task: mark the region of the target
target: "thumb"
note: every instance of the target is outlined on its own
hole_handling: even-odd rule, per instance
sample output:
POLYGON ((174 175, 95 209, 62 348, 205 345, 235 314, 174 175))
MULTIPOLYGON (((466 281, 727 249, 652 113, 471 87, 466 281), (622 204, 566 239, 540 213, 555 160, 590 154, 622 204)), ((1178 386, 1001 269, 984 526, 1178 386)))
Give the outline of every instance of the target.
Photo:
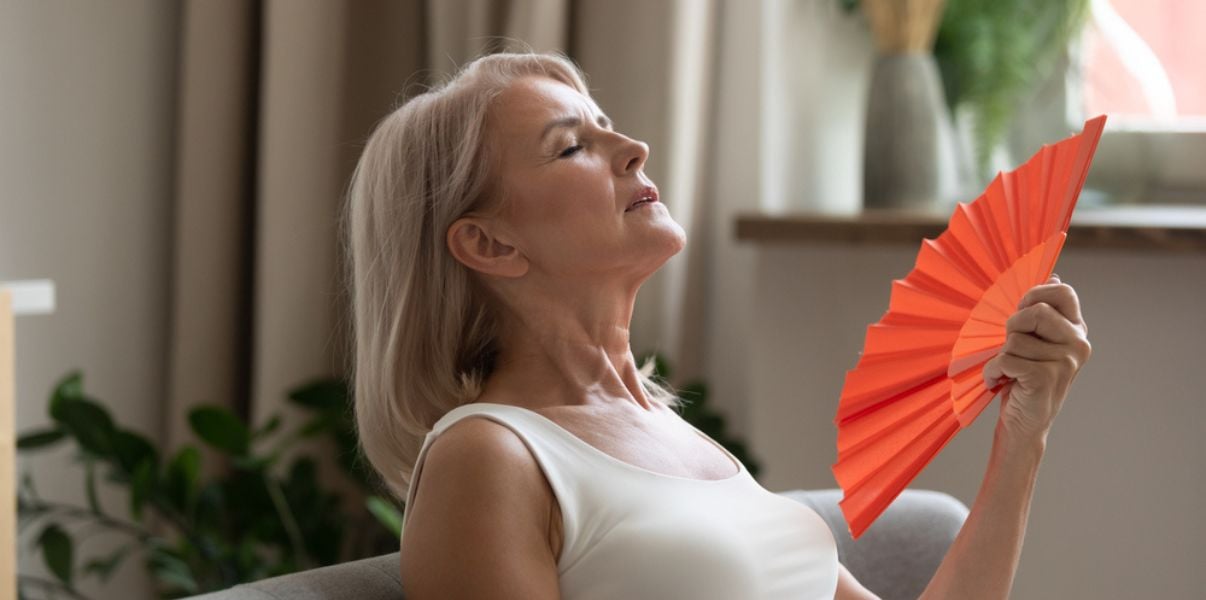
POLYGON ((983 368, 982 373, 986 386, 989 388, 995 387, 1004 376, 1004 373, 999 363, 999 354, 986 362, 983 368))

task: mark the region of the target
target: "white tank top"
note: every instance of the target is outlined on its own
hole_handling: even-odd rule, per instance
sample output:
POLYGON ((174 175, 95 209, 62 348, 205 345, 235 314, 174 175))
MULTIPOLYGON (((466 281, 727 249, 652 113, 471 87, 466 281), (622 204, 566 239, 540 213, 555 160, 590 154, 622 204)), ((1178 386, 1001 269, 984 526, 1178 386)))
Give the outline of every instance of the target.
POLYGON ((622 461, 585 442, 542 414, 522 407, 480 402, 458 406, 439 419, 424 440, 406 499, 411 507, 427 448, 438 435, 464 417, 481 416, 503 424, 519 436, 537 460, 559 504, 563 520, 563 548, 557 564, 562 600, 721 599, 797 600, 833 598, 837 584, 838 562, 836 543, 825 521, 808 506, 768 491, 755 480, 737 458, 698 429, 694 430, 726 453, 741 468, 736 475, 721 480, 700 480, 657 473, 622 461))

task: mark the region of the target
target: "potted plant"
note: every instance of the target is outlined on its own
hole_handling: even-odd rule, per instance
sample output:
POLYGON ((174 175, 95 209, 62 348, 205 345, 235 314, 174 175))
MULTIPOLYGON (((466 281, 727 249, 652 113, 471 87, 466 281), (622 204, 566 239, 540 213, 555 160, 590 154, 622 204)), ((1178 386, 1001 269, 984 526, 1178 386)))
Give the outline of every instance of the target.
POLYGON ((32 542, 55 579, 20 575, 17 583, 23 599, 37 592, 83 598, 76 585, 82 578, 95 577, 105 582, 128 557, 139 554, 154 578, 160 598, 174 598, 227 588, 235 584, 396 550, 398 511, 389 502, 374 494, 370 472, 357 461, 346 386, 338 380, 323 380, 299 387, 288 394, 291 402, 311 413, 308 421, 287 435, 281 433, 279 415, 254 430, 225 408, 203 405, 190 411, 189 422, 197 437, 229 459, 229 470, 209 480, 201 477, 201 454, 196 446, 185 445, 169 456, 162 454, 148 439, 115 423, 102 403, 86 394, 81 373, 72 372, 60 380, 50 396, 51 427, 19 436, 18 450, 24 453, 72 442, 84 470, 86 507, 51 501, 39 496, 31 474, 23 473, 18 492, 19 528, 36 528, 32 542), (339 449, 339 464, 368 493, 367 510, 346 510, 338 493, 323 488, 318 482, 316 460, 301 454, 287 466, 280 464, 286 451, 303 439, 327 435, 339 449), (128 515, 109 514, 98 501, 98 478, 129 490, 128 515), (83 558, 83 541, 99 531, 118 532, 129 541, 106 555, 83 558))
MULTIPOLYGON (((983 188, 996 170, 1012 166, 1003 151, 1002 143, 1021 102, 1051 70, 1072 39, 1080 32, 1088 14, 1089 0, 946 0, 938 3, 939 13, 931 53, 937 65, 946 106, 955 125, 956 142, 964 142, 957 153, 962 191, 983 188)), ((904 39, 922 40, 924 17, 930 16, 935 3, 929 0, 838 0, 843 7, 852 11, 861 6, 885 48, 901 47, 904 39), (910 29, 918 33, 910 38, 906 32, 910 29), (908 14, 916 17, 908 22, 903 19, 908 14)))

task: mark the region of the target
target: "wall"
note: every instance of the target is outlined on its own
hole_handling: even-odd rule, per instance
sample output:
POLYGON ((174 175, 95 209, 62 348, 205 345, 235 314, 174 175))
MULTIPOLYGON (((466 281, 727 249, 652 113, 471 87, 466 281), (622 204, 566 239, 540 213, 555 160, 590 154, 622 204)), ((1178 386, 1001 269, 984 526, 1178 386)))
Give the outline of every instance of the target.
MULTIPOLYGON (((161 431, 160 405, 165 391, 167 306, 175 59, 178 4, 151 0, 114 3, 6 1, 0 8, 0 280, 50 278, 57 284, 57 311, 53 315, 24 317, 16 321, 17 428, 21 431, 45 425, 48 393, 55 381, 70 369, 83 369, 86 390, 112 408, 116 421, 158 441, 161 431)), ((42 497, 84 506, 83 473, 65 447, 20 460, 19 469, 32 471, 42 497)), ((112 587, 129 592, 128 597, 151 597, 139 555, 135 555, 119 570, 112 587)), ((101 484, 101 503, 113 516, 127 516, 127 496, 112 486, 101 484)), ((126 542, 126 538, 96 536, 76 551, 90 557, 126 542)), ((46 575, 41 562, 32 560, 22 546, 19 572, 46 575)), ((90 582, 80 589, 95 598, 99 588, 90 582)), ((22 545, 37 531, 32 528, 21 536, 22 545)))
MULTIPOLYGON (((1055 269, 1078 292, 1095 353, 1079 375, 1053 427, 1036 489, 1014 595, 1018 598, 1194 598, 1206 585, 1206 573, 1200 568, 1206 524, 1196 513, 1206 502, 1206 473, 1202 423, 1206 422, 1206 323, 1200 312, 1206 303, 1206 256, 1077 249, 1072 241, 1055 269)), ((917 246, 850 247, 831 243, 762 246, 758 255, 749 360, 751 383, 748 405, 753 451, 767 463, 762 482, 769 490, 836 487, 830 468, 836 457, 833 421, 845 372, 856 364, 867 325, 879 319, 887 308, 891 279, 903 277, 912 268, 917 246)), ((998 398, 971 427, 961 432, 909 487, 947 491, 971 507, 983 476, 999 407, 998 398)))
POLYGON ((733 236, 735 215, 758 209, 761 192, 759 139, 763 72, 750 66, 759 64, 762 23, 758 3, 722 1, 720 5, 717 64, 719 69, 715 83, 714 130, 710 145, 712 149, 711 176, 702 193, 712 194, 713 211, 687 243, 706 245, 711 266, 706 285, 708 306, 705 359, 710 404, 725 416, 734 434, 743 435, 747 426, 746 400, 748 392, 748 367, 740 357, 746 356, 750 315, 748 305, 751 295, 756 254, 753 248, 738 243, 733 236))

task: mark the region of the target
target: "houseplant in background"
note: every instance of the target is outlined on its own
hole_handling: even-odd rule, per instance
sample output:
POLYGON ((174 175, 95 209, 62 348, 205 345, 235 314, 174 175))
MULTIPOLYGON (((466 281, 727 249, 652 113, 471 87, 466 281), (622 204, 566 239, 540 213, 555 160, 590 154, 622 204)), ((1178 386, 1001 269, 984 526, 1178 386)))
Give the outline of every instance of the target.
MULTIPOLYGON (((39 553, 54 579, 20 575, 17 584, 21 599, 64 596, 79 599, 87 598, 76 587, 82 578, 96 577, 104 583, 126 559, 140 554, 161 598, 175 598, 229 588, 235 584, 397 551, 402 511, 384 494, 376 476, 358 455, 350 389, 342 378, 319 379, 298 387, 287 394, 291 403, 307 411, 309 419, 286 435, 277 415, 255 429, 223 407, 199 406, 190 411, 189 423, 197 437, 228 460, 230 468, 216 478, 203 479, 199 449, 186 444, 168 457, 144 437, 117 424, 102 403, 84 392, 82 374, 72 371, 55 385, 48 402, 52 426, 20 435, 17 450, 26 454, 73 441, 83 472, 87 505, 77 506, 41 498, 30 473, 23 474, 18 492, 19 529, 36 531, 31 540, 33 553, 39 553), (301 440, 322 436, 337 448, 337 464, 365 496, 365 505, 344 506, 340 494, 319 484, 316 460, 301 454, 282 469, 286 452, 301 440), (128 516, 117 516, 101 506, 97 487, 99 478, 129 490, 128 516), (128 540, 114 551, 84 559, 82 546, 94 533, 116 532, 128 540)), ((755 477, 760 469, 745 446, 726 431, 725 420, 707 406, 707 385, 694 380, 681 389, 683 418, 729 449, 755 477)), ((671 371, 666 359, 653 354, 656 378, 667 380, 671 371)))
POLYGON ((387 553, 397 549, 397 538, 388 527, 397 514, 386 501, 371 494, 371 475, 352 450, 356 442, 348 409, 346 385, 327 379, 302 386, 289 393, 290 402, 309 411, 310 420, 288 434, 282 433, 279 415, 254 430, 225 408, 204 405, 191 410, 188 420, 197 437, 229 459, 229 470, 207 481, 201 477, 201 452, 187 444, 170 456, 163 455, 148 439, 115 423, 103 404, 85 393, 80 372, 64 376, 51 393, 49 411, 53 426, 19 436, 18 451, 25 453, 73 441, 78 462, 83 465, 87 506, 78 506, 46 500, 37 493, 32 476, 24 473, 18 493, 19 529, 35 528, 31 549, 41 555, 54 580, 20 574, 17 586, 22 598, 61 596, 84 598, 76 586, 82 578, 95 577, 105 582, 128 557, 140 554, 161 598, 177 598, 304 569, 387 553), (300 440, 327 435, 339 449, 339 463, 352 480, 369 492, 366 510, 343 508, 340 496, 318 484, 316 460, 301 454, 282 470, 283 454, 300 440), (102 473, 105 480, 129 490, 128 517, 112 514, 100 504, 97 484, 102 473), (129 540, 112 552, 84 559, 82 548, 93 533, 113 531, 129 540))
MULTIPOLYGON (((982 190, 996 171, 1014 166, 1002 144, 1020 104, 1052 70, 1072 39, 1081 31, 1088 16, 1090 0, 945 0, 933 45, 932 54, 938 66, 946 104, 955 125, 961 192, 982 190)), ((861 5, 889 4, 908 9, 923 0, 837 0, 846 10, 854 10, 861 5)))
POLYGON ((966 141, 970 138, 974 160, 970 185, 977 189, 987 185, 996 171, 1014 167, 1003 143, 1020 105, 1050 73, 1070 42, 1082 29, 1089 13, 1089 0, 946 0, 946 6, 933 50, 940 68, 948 104, 955 115, 956 127, 966 141))

